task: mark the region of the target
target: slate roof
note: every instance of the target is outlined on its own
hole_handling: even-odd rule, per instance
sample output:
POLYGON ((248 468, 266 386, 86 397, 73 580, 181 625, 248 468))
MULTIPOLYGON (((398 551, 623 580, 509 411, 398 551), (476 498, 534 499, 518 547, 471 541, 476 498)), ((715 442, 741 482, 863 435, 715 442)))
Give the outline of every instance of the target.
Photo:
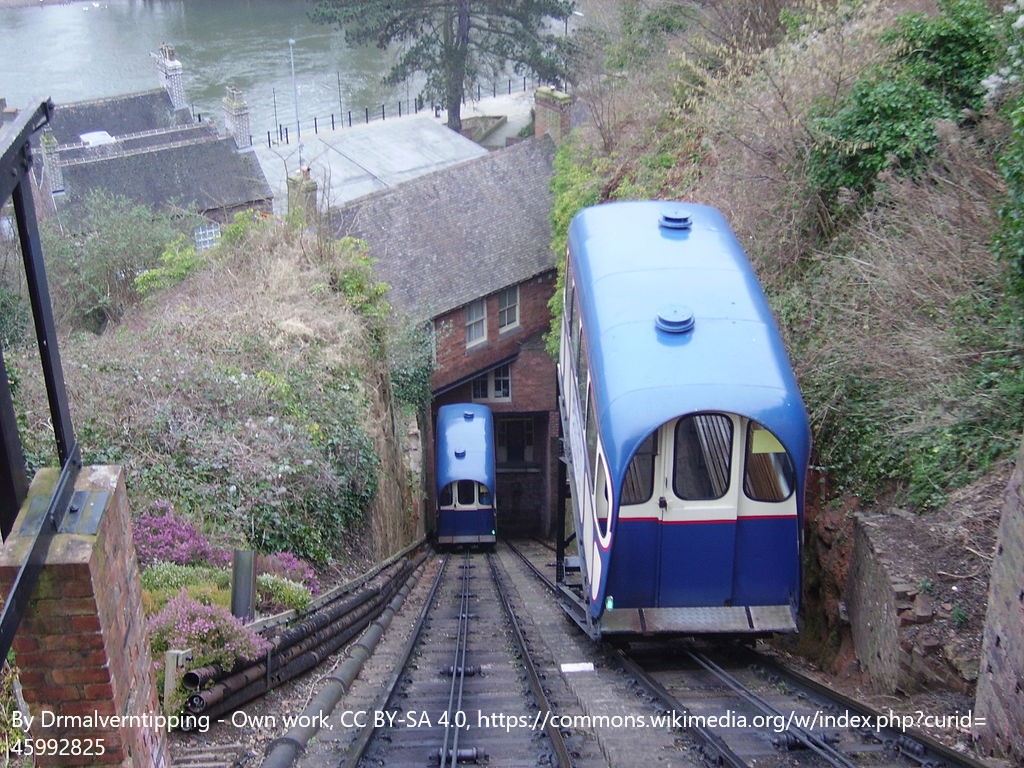
POLYGON ((237 152, 233 137, 219 138, 212 134, 200 141, 191 140, 179 143, 110 154, 106 144, 92 157, 76 160, 62 166, 66 191, 61 202, 61 208, 74 207, 83 202, 88 192, 93 189, 106 189, 153 208, 175 205, 184 206, 194 203, 200 212, 223 208, 231 208, 270 199, 272 194, 255 154, 251 152, 237 152))
POLYGON ((55 105, 54 115, 49 124, 58 145, 79 143, 82 134, 97 131, 105 131, 112 136, 120 136, 158 129, 165 129, 188 124, 192 121, 188 110, 174 110, 170 98, 165 89, 160 89, 95 100, 55 105))
POLYGON ((556 146, 549 137, 530 140, 406 182, 348 203, 332 212, 334 231, 340 236, 350 235, 367 241, 378 278, 391 286, 387 299, 396 307, 419 321, 434 318, 486 295, 554 269, 555 261, 550 246, 549 212, 553 201, 549 188, 556 146))

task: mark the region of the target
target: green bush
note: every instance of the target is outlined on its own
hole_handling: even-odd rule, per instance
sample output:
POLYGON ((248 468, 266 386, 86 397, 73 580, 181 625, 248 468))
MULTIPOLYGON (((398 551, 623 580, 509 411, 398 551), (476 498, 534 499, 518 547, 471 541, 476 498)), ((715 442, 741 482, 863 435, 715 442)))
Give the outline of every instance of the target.
POLYGON ((858 195, 869 196, 874 190, 879 173, 887 169, 912 175, 931 154, 937 143, 935 120, 953 116, 953 112, 941 95, 905 74, 879 71, 874 76, 857 82, 848 97, 834 114, 820 116, 813 122, 818 138, 809 157, 809 173, 827 208, 836 214, 840 191, 846 189, 858 195))
POLYGON ((303 585, 289 579, 271 573, 262 573, 257 576, 257 591, 261 610, 270 613, 276 613, 286 610, 305 611, 309 606, 312 596, 311 591, 303 585))
POLYGON ((199 268, 203 260, 197 253, 193 242, 182 235, 172 243, 166 246, 161 254, 159 266, 146 269, 135 277, 135 286, 140 295, 144 296, 179 283, 199 268))
POLYGON ((61 311, 58 319, 76 327, 100 332, 109 321, 120 319, 127 308, 140 300, 135 278, 140 274, 159 265, 161 256, 168 244, 176 241, 180 235, 191 232, 197 220, 194 215, 177 215, 167 211, 158 212, 122 197, 104 192, 89 193, 83 206, 78 230, 58 230, 56 219, 46 219, 41 222, 40 233, 50 268, 50 282, 54 297, 54 307, 61 311))
POLYGON ((171 590, 178 591, 183 588, 198 585, 211 585, 221 588, 230 588, 231 572, 227 569, 196 565, 184 565, 162 562, 144 569, 141 573, 141 584, 144 590, 171 590))
POLYGON ((1024 99, 1020 99, 1010 113, 1013 128, 1010 140, 999 160, 999 168, 1006 182, 1007 190, 1005 202, 999 211, 1000 225, 994 244, 997 255, 1011 267, 1011 289, 1024 300, 1024 99))
POLYGON ((0 348, 6 348, 12 345, 22 343, 26 338, 30 315, 28 304, 18 292, 9 287, 5 282, 0 281, 0 348))
POLYGON ((981 108, 984 95, 982 82, 990 72, 996 56, 998 40, 993 16, 983 0, 938 0, 939 14, 934 16, 923 14, 908 14, 900 17, 895 28, 883 36, 883 40, 895 45, 897 62, 913 80, 943 96, 954 110, 981 108))
POLYGON ((597 158, 586 154, 589 150, 581 144, 570 140, 562 144, 557 151, 554 162, 555 173, 551 183, 553 202, 551 217, 552 246, 558 270, 558 274, 555 291, 548 303, 552 316, 551 325, 545 339, 548 352, 555 358, 558 354, 558 341, 561 327, 565 272, 565 258, 569 225, 576 213, 585 207, 598 203, 601 198, 601 189, 604 183, 597 158))

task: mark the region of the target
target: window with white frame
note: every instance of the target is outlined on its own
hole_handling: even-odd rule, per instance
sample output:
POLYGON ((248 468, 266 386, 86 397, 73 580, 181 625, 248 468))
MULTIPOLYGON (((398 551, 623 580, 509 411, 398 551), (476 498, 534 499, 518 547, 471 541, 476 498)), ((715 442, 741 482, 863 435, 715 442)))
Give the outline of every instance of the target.
POLYGON ((519 323, 519 315, 518 311, 519 297, 519 293, 518 286, 513 286, 498 293, 498 327, 500 332, 516 327, 519 323))
POLYGON ((199 252, 212 248, 218 244, 221 234, 221 228, 219 223, 215 222, 210 222, 194 229, 194 239, 196 251, 199 252))
POLYGON ((511 399, 511 377, 509 365, 502 365, 472 380, 472 399, 476 401, 480 400, 503 401, 511 399))
POLYGON ((469 347, 480 343, 486 340, 486 307, 484 299, 480 299, 467 305, 465 313, 466 337, 466 346, 469 347))

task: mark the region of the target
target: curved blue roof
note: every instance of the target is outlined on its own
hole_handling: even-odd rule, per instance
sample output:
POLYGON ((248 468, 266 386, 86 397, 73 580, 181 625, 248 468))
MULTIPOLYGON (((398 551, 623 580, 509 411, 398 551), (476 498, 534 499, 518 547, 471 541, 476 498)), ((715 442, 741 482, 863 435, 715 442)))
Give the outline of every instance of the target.
POLYGON ((478 403, 444 405, 438 409, 436 428, 435 480, 438 493, 450 483, 462 480, 473 480, 484 485, 493 493, 496 489, 496 478, 493 417, 489 408, 478 403))
POLYGON ((633 453, 645 437, 658 426, 682 414, 704 411, 732 412, 761 422, 783 442, 796 463, 800 485, 809 459, 809 428, 804 404, 772 314, 750 263, 721 213, 707 206, 672 202, 620 202, 586 208, 575 216, 568 232, 571 261, 580 307, 602 440, 614 486, 618 490, 633 453), (667 228, 658 224, 666 212, 675 225, 688 216, 690 228, 667 228))

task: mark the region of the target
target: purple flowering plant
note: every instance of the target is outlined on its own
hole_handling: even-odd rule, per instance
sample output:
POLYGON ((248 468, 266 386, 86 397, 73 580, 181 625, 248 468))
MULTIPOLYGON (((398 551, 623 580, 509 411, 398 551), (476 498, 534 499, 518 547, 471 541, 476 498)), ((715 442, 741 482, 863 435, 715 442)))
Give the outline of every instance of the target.
POLYGON ((147 626, 153 658, 158 668, 162 668, 165 652, 171 649, 192 649, 192 668, 213 664, 229 669, 239 660, 259 658, 271 645, 258 634, 246 628, 242 622, 221 606, 203 604, 191 598, 183 589, 177 596, 168 601, 164 608, 150 618, 147 626))
POLYGON ((257 561, 257 573, 265 573, 281 577, 303 585, 314 595, 319 592, 316 570, 306 561, 290 552, 280 552, 269 555, 259 555, 257 561))
POLYGON ((230 564, 230 555, 227 551, 214 547, 206 536, 197 530, 194 524, 175 513, 169 502, 155 502, 150 509, 132 523, 138 561, 144 567, 157 562, 167 562, 181 564, 207 564, 217 567, 225 567, 230 564))

